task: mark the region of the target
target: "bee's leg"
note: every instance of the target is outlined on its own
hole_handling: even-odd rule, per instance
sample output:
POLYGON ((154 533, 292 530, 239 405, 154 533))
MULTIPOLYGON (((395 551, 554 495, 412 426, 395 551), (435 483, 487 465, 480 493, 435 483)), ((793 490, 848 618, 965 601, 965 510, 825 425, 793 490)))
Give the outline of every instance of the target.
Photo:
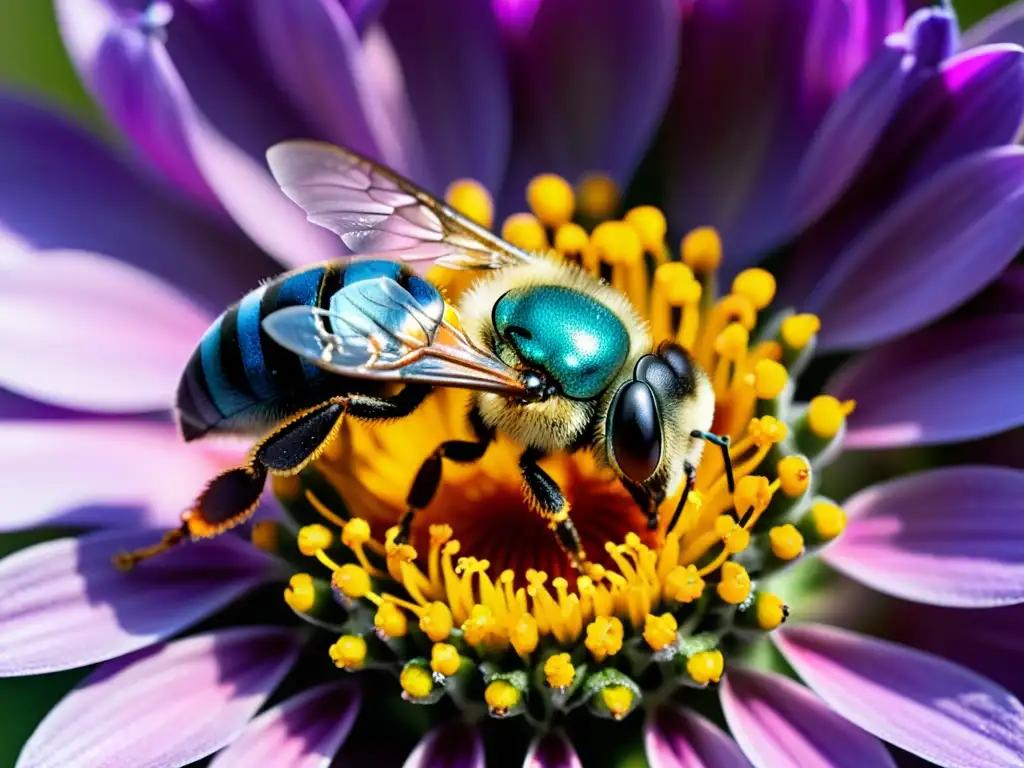
POLYGON ((650 487, 633 482, 624 477, 620 477, 620 482, 628 492, 646 517, 648 530, 656 530, 659 523, 659 508, 665 497, 664 489, 659 487, 650 487))
POLYGON ((694 485, 696 477, 696 469, 689 461, 685 461, 684 465, 685 485, 682 493, 669 525, 666 530, 666 533, 671 533, 674 529, 684 508, 689 495, 694 485))
POLYGON ((729 450, 730 446, 730 440, 729 436, 720 436, 716 434, 698 430, 694 430, 690 436, 704 440, 720 447, 722 453, 725 469, 728 489, 731 494, 735 492, 735 485, 733 469, 729 450))
POLYGON ((268 474, 285 476, 297 474, 319 455, 340 427, 342 415, 347 413, 356 418, 371 420, 404 416, 412 412, 430 391, 427 387, 407 386, 394 398, 380 399, 360 395, 338 396, 291 417, 253 447, 245 464, 225 471, 213 479, 191 507, 182 516, 182 525, 166 534, 158 544, 129 553, 122 553, 115 558, 116 565, 123 570, 129 570, 142 561, 169 549, 187 539, 212 538, 248 520, 259 504, 268 474))
POLYGON ((468 417, 477 437, 476 442, 454 440, 441 443, 422 464, 415 477, 407 498, 408 509, 399 522, 396 543, 408 543, 415 512, 429 505, 435 494, 441 479, 443 458, 460 463, 472 463, 482 458, 494 437, 494 430, 483 423, 475 408, 468 417))
POLYGON ((539 513, 548 523, 549 528, 553 531, 560 546, 570 559, 572 565, 576 570, 583 572, 587 559, 577 531, 569 515, 569 506, 562 491, 555 482, 537 463, 544 455, 535 449, 527 449, 520 458, 520 468, 528 490, 539 513))

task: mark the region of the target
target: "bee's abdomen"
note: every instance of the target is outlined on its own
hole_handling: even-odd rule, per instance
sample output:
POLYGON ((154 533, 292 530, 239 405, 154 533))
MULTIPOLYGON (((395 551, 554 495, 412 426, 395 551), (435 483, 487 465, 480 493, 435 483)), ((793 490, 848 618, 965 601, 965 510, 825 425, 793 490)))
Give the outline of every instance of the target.
POLYGON ((207 330, 186 366, 179 384, 177 406, 182 434, 186 440, 196 439, 211 430, 249 420, 258 429, 261 415, 298 407, 323 385, 329 375, 275 344, 262 329, 262 319, 279 308, 298 305, 316 306, 330 283, 337 280, 339 269, 329 266, 318 266, 283 276, 260 287, 226 310, 207 330))

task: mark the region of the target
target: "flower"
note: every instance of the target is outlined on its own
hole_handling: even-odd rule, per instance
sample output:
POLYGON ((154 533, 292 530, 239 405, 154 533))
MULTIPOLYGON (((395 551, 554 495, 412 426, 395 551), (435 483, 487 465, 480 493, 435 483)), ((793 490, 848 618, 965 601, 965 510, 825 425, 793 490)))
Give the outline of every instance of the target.
MULTIPOLYGON (((949 10, 921 10, 906 23, 898 4, 764 2, 755 23, 731 2, 538 0, 532 3, 449 0, 432 4, 271 0, 259 4, 66 0, 58 4, 66 43, 85 81, 133 150, 129 160, 47 111, 8 96, 0 105, 0 237, 5 277, 0 289, 0 447, 18 470, 0 475, 7 529, 62 525, 107 529, 36 545, 0 562, 0 674, 23 675, 100 664, 42 721, 19 764, 188 763, 220 750, 214 765, 315 761, 335 753, 370 700, 338 668, 367 676, 380 664, 400 673, 390 689, 414 703, 460 702, 467 711, 508 719, 582 705, 627 727, 642 707, 651 764, 778 765, 798 754, 822 766, 889 764, 878 737, 942 764, 1018 765, 1022 705, 998 684, 938 657, 832 627, 796 622, 763 580, 818 552, 845 573, 904 599, 978 608, 1021 602, 1021 573, 1001 542, 1017 532, 1002 508, 1020 480, 984 467, 950 469, 864 490, 840 505, 819 493, 821 475, 841 450, 965 439, 1020 424, 1014 318, 990 307, 928 326, 998 277, 1019 248, 1024 160, 1012 143, 1024 113, 1023 52, 1010 44, 959 50, 949 10), (341 254, 340 245, 310 225, 272 184, 261 155, 275 141, 310 134, 372 154, 464 206, 492 199, 507 238, 534 238, 605 273, 649 315, 655 336, 679 333, 716 381, 720 430, 732 434, 738 491, 728 494, 719 457, 709 450, 680 528, 648 532, 627 496, 585 455, 551 458, 594 566, 578 577, 521 500, 509 445, 498 443, 477 466, 453 467, 407 546, 388 538, 411 474, 442 432, 460 429, 457 393, 440 393, 408 422, 372 432, 350 424, 312 476, 275 488, 292 515, 320 528, 290 530, 287 517, 260 521, 249 535, 186 546, 124 575, 107 564, 171 525, 202 483, 242 455, 232 444, 183 449, 162 415, 184 360, 215 313, 275 270, 341 254), (634 207, 600 236, 595 224, 619 216, 619 197, 665 112, 666 208, 634 207), (872 346, 804 407, 793 395, 814 352, 872 346), (744 643, 767 634, 814 693, 744 657, 744 643), (239 600, 249 611, 242 626, 189 628, 239 600), (683 704, 716 702, 733 738, 683 704), (910 501, 924 500, 943 537, 935 539, 910 501), (583 227, 544 230, 563 219, 570 199, 583 227), (780 276, 748 266, 779 250, 780 276), (957 505, 970 502, 987 524, 966 525, 957 505), (269 583, 280 601, 242 598, 269 583), (534 216, 511 219, 527 197, 534 216), (284 701, 269 699, 288 674, 284 701)), ((456 719, 427 733, 408 763, 484 762, 481 732, 456 719)), ((534 765, 578 764, 567 735, 552 729, 528 747, 534 765)))

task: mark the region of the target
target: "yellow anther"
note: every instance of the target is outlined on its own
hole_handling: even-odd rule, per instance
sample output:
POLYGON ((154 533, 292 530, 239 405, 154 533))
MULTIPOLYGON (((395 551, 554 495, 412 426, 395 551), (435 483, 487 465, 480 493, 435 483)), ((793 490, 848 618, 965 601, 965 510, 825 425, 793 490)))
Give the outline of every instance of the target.
POLYGON ((736 484, 736 490, 734 496, 734 502, 736 509, 745 513, 749 508, 761 509, 767 506, 772 496, 771 486, 766 477, 755 475, 749 475, 738 480, 736 484))
POLYGON ((629 687, 618 685, 611 685, 602 689, 600 694, 604 705, 615 720, 621 719, 628 715, 632 708, 635 696, 634 692, 629 687))
POLYGON ((367 643, 362 637, 355 635, 343 635, 329 649, 329 656, 338 668, 351 669, 356 669, 362 666, 366 658, 367 652, 367 643))
POLYGON ((691 678, 700 685, 704 685, 710 682, 718 683, 724 670, 724 659, 720 651, 716 650, 697 652, 687 659, 686 669, 691 678))
POLYGON ((605 220, 615 213, 619 206, 620 194, 618 186, 609 176, 598 173, 593 173, 584 177, 577 186, 577 205, 580 212, 584 215, 595 220, 605 220))
POLYGON ((572 220, 575 209, 575 194, 570 184, 560 176, 553 174, 542 174, 533 178, 527 186, 526 195, 529 206, 538 219, 547 227, 556 228, 572 220))
POLYGON ((371 589, 371 582, 368 573, 360 566, 353 564, 345 564, 332 574, 332 586, 337 589, 346 597, 353 599, 363 598, 371 589))
POLYGON ((601 257, 611 264, 629 264, 640 260, 643 254, 643 250, 639 236, 634 228, 624 222, 618 221, 605 221, 598 225, 591 234, 591 243, 601 257))
POLYGON ((811 469, 809 462, 802 456, 793 455, 782 458, 777 465, 777 476, 779 480, 781 490, 789 497, 797 497, 805 493, 810 483, 811 469))
POLYGON ((555 233, 554 248, 561 256, 580 256, 585 250, 589 244, 589 237, 586 231, 576 223, 569 223, 559 227, 555 233))
POLYGON ((746 352, 749 341, 749 331, 739 323, 733 322, 726 326, 715 340, 715 351, 723 357, 729 360, 739 360, 746 352))
POLYGON ((718 269, 722 258, 722 245, 719 233, 712 227, 701 227, 691 231, 682 239, 681 250, 682 261, 696 273, 709 273, 718 269))
POLYGON ((448 638, 454 626, 452 614, 447 605, 439 601, 435 601, 425 608, 419 622, 420 629, 434 642, 441 642, 448 638))
POLYGON ((743 271, 737 275, 732 284, 733 293, 746 296, 758 311, 767 307, 774 299, 776 288, 776 282, 774 276, 766 270, 759 268, 751 268, 743 271))
POLYGON ((435 643, 432 648, 430 665, 432 670, 437 673, 446 676, 452 676, 456 674, 460 667, 461 660, 458 651, 454 646, 447 643, 435 643))
POLYGON ((365 520, 360 518, 351 518, 345 525, 342 531, 341 541, 346 547, 353 548, 364 544, 371 538, 371 531, 369 523, 365 520))
POLYGON ((679 262, 667 262, 656 267, 654 281, 658 289, 664 292, 666 300, 673 305, 687 304, 693 301, 698 301, 702 290, 700 284, 695 279, 692 270, 687 266, 679 262))
POLYGON ((502 226, 501 235, 504 240, 528 252, 536 252, 546 250, 548 246, 547 237, 543 224, 531 213, 517 213, 508 217, 502 226))
POLYGON ((843 509, 833 504, 825 502, 817 502, 812 505, 810 512, 811 519, 817 534, 822 540, 830 540, 842 533, 846 526, 846 515, 843 509))
POLYGON ((316 599, 316 591, 313 579, 309 574, 299 573, 291 576, 288 585, 284 591, 284 598, 287 605, 299 613, 306 613, 314 606, 316 599))
POLYGON ((665 613, 660 616, 649 614, 645 617, 643 636, 648 645, 655 651, 661 651, 673 645, 676 641, 677 621, 671 613, 665 613))
POLYGON ((600 663, 608 656, 617 654, 622 646, 624 632, 622 622, 616 617, 599 616, 587 626, 586 633, 585 646, 591 653, 596 661, 600 663))
POLYGON ((788 608, 777 595, 770 593, 760 593, 756 600, 756 615, 759 627, 766 631, 770 631, 783 624, 788 616, 788 608))
POLYGON ((404 637, 408 630, 408 620, 406 614, 397 606, 390 602, 385 601, 380 604, 374 618, 374 624, 379 633, 386 638, 397 638, 404 637))
POLYGON ((506 680, 494 680, 485 688, 484 697, 491 713, 498 716, 503 716, 521 703, 522 695, 518 689, 506 680))
POLYGON ((771 359, 761 359, 754 365, 754 386, 757 397, 763 400, 773 400, 781 394, 787 385, 789 377, 787 369, 781 364, 771 359))
POLYGON ((487 189, 477 181, 469 179, 461 179, 452 182, 446 190, 445 199, 450 206, 483 227, 490 228, 493 223, 494 208, 491 196, 487 189))
POLYGON ((444 524, 429 525, 429 534, 431 546, 440 546, 445 544, 451 539, 453 532, 451 526, 444 524))
POLYGON ((254 546, 263 551, 273 553, 277 552, 279 539, 278 532, 278 526, 276 522, 266 520, 257 522, 253 526, 250 539, 254 546))
POLYGON ((329 529, 320 524, 312 524, 303 527, 299 530, 297 538, 297 544, 300 551, 303 555, 310 556, 314 556, 318 550, 325 550, 329 548, 333 542, 333 535, 329 529))
POLYGON ((516 620, 510 630, 510 641, 517 654, 522 657, 532 653, 537 647, 539 640, 539 631, 536 619, 530 613, 523 613, 516 620))
POLYGON ((410 664, 403 669, 400 675, 400 686, 408 697, 415 699, 421 699, 431 694, 434 688, 434 681, 430 672, 422 666, 410 664))
POLYGON ((721 580, 716 589, 717 594, 724 602, 735 605, 743 602, 749 596, 751 589, 751 583, 749 575, 743 567, 736 563, 729 561, 722 565, 720 572, 721 580))
POLYGON ((641 242, 646 252, 659 253, 664 245, 667 229, 667 224, 664 214, 658 208, 651 206, 640 206, 630 210, 625 217, 625 221, 634 227, 640 237, 641 242))
POLYGON ((814 314, 798 314, 787 317, 781 324, 780 335, 784 344, 792 349, 799 350, 805 348, 811 340, 820 329, 820 319, 814 314))
POLYGON ((833 437, 839 432, 847 416, 854 410, 855 404, 853 400, 842 402, 830 395, 819 395, 810 401, 807 412, 807 423, 813 433, 819 437, 828 439, 833 437))
POLYGON ((461 627, 466 642, 472 645, 482 644, 491 640, 493 636, 499 632, 499 626, 493 613, 488 606, 478 604, 473 606, 469 619, 464 622, 461 627))
POLYGON ((571 685, 575 677, 575 668, 568 653, 560 653, 553 655, 547 659, 544 665, 544 672, 547 683, 553 689, 564 689, 571 685))
POLYGON ((726 552, 734 554, 746 549, 749 544, 750 536, 749 531, 739 526, 731 515, 720 515, 715 522, 715 530, 722 541, 726 552))
POLYGON ((680 603, 689 603, 699 598, 703 593, 705 583, 695 565, 682 566, 678 565, 671 570, 665 580, 664 589, 665 598, 680 603))
POLYGON ((804 539, 794 525, 788 524, 772 527, 769 531, 769 541, 773 553, 777 558, 787 561, 792 560, 800 556, 804 548, 804 539))
POLYGON ((747 434, 758 447, 766 447, 781 442, 789 434, 786 424, 771 416, 765 416, 759 419, 753 418, 748 426, 747 434))

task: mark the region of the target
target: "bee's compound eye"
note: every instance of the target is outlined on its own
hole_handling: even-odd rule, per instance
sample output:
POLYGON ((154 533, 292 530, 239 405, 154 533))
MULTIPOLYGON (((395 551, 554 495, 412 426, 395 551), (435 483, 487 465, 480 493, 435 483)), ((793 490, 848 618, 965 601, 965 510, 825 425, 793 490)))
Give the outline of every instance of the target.
POLYGON ((696 364, 686 350, 674 343, 669 342, 659 348, 657 357, 665 363, 675 375, 677 387, 685 393, 691 391, 695 385, 695 373, 694 368, 696 364))
POLYGON ((615 394, 607 417, 606 430, 607 440, 615 462, 626 477, 637 483, 645 483, 655 472, 660 462, 662 451, 662 430, 660 416, 653 392, 647 382, 634 380, 623 384, 615 394))

